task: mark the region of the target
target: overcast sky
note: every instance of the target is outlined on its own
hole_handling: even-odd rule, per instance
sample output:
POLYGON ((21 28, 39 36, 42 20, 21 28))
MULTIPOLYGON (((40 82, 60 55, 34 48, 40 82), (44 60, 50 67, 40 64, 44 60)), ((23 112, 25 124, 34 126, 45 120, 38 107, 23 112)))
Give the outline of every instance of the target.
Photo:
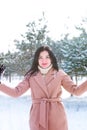
POLYGON ((13 41, 14 39, 18 39, 20 36, 20 34, 24 34, 25 32, 26 26, 29 22, 42 17, 42 13, 44 10, 45 14, 45 15, 48 21, 49 30, 50 32, 50 36, 52 36, 54 38, 60 37, 61 34, 64 33, 68 25, 67 33, 68 32, 73 32, 74 26, 80 24, 82 18, 86 17, 87 13, 87 0, 2 0, 4 1, 0 1, 0 52, 6 51, 9 49, 14 49, 13 46, 13 41))

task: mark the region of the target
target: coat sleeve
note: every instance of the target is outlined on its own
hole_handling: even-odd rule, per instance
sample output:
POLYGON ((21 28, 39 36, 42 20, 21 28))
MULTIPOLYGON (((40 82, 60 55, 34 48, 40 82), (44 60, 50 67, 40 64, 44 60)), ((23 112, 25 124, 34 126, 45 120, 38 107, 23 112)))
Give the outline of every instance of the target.
POLYGON ((62 80, 61 83, 63 84, 61 84, 64 88, 66 90, 72 94, 78 96, 82 94, 87 91, 87 80, 85 81, 81 84, 77 86, 72 80, 69 75, 68 75, 63 71, 61 71, 62 80))
POLYGON ((0 91, 1 91, 6 94, 13 97, 18 97, 22 95, 24 93, 30 88, 29 81, 27 78, 25 78, 14 88, 8 87, 8 86, 4 84, 0 84, 0 91))

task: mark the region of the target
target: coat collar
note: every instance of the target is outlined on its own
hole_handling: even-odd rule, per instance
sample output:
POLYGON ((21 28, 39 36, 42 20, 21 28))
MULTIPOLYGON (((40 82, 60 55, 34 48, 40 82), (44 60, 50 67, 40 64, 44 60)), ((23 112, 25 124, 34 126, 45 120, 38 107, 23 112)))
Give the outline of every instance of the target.
POLYGON ((57 73, 57 71, 52 69, 45 75, 47 76, 43 77, 43 76, 39 71, 34 77, 35 80, 41 88, 46 94, 47 97, 49 97, 48 88, 47 88, 49 84, 53 81, 57 73))

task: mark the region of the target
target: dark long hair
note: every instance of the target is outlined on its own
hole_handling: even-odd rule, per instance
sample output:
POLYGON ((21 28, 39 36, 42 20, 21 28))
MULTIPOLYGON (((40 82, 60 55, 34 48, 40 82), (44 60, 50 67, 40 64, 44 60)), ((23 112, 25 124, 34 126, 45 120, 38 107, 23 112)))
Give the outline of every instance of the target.
POLYGON ((53 53, 50 47, 48 46, 43 46, 39 47, 36 51, 34 55, 34 57, 31 68, 30 69, 25 75, 29 74, 30 75, 34 74, 34 73, 38 72, 38 59, 41 52, 46 51, 47 51, 50 57, 51 61, 52 64, 54 69, 58 71, 60 69, 58 67, 56 58, 53 53))

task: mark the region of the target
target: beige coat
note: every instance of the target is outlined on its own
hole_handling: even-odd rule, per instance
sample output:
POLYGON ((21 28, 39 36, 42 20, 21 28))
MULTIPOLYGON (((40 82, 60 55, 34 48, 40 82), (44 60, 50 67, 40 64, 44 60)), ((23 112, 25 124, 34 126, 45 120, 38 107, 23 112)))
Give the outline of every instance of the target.
POLYGON ((87 91, 87 81, 78 86, 76 86, 67 74, 62 70, 56 71, 50 70, 48 74, 44 77, 40 74, 42 73, 38 73, 30 78, 26 78, 20 83, 18 85, 14 90, 4 85, 0 85, 0 90, 12 96, 16 97, 21 95, 25 92, 30 88, 31 88, 32 104, 32 106, 30 112, 30 130, 68 130, 67 120, 65 110, 62 101, 60 97, 61 97, 62 90, 61 88, 62 86, 69 92, 75 95, 79 95, 86 91, 87 91))

